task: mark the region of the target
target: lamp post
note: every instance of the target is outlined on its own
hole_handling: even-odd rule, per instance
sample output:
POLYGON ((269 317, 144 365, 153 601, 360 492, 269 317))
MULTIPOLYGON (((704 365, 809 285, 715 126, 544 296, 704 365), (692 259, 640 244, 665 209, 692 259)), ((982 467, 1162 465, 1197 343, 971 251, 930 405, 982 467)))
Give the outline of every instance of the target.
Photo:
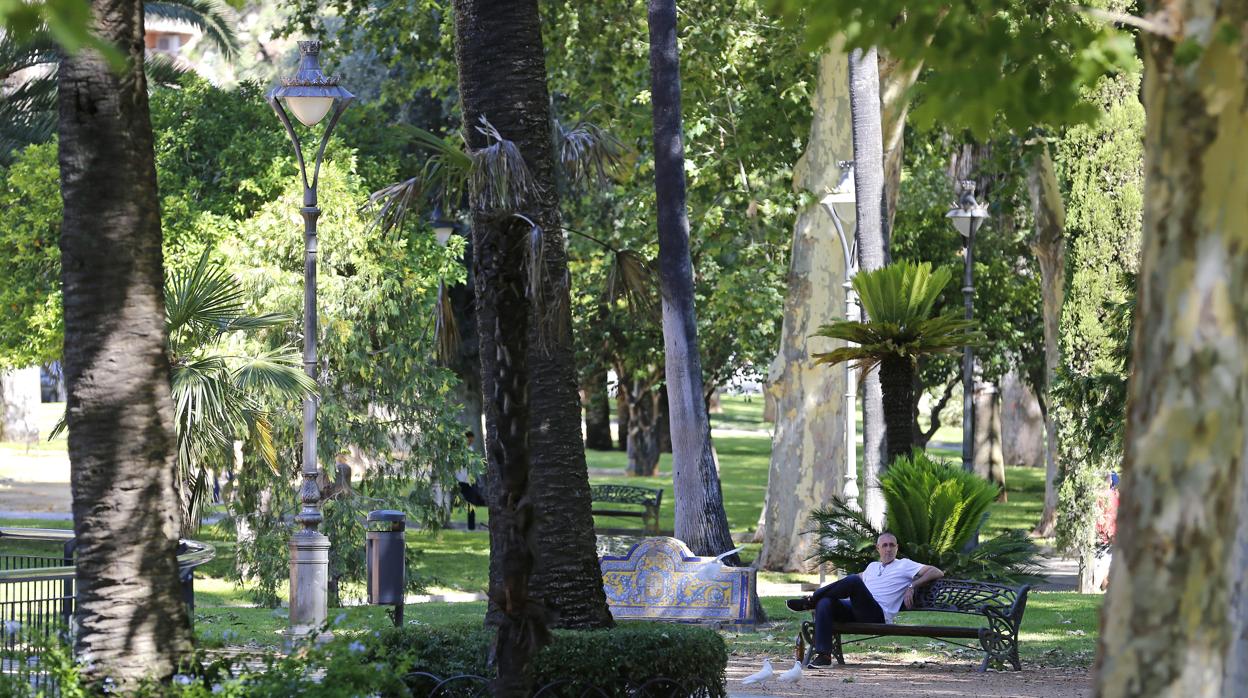
MULTIPOLYGON (((835 204, 855 204, 856 192, 853 175, 853 161, 840 161, 841 177, 833 191, 823 197, 820 202, 831 217, 842 247, 844 264, 844 287, 847 321, 859 321, 861 317, 857 294, 852 285, 852 280, 858 269, 855 238, 847 235, 842 222, 835 208, 835 204)), ((846 418, 845 441, 846 465, 844 491, 845 503, 851 510, 859 511, 859 486, 857 480, 857 467, 856 446, 857 442, 856 419, 857 372, 850 362, 845 362, 846 390, 844 397, 846 418)))
MULTIPOLYGON (((293 144, 302 179, 305 253, 304 260, 304 342, 303 361, 306 375, 318 382, 316 293, 317 222, 320 212, 317 199, 319 172, 327 142, 334 127, 354 96, 338 85, 339 77, 323 75, 319 66, 320 41, 300 41, 301 61, 295 77, 281 78, 281 85, 267 94, 267 100, 284 126, 293 144), (332 111, 332 115, 322 135, 315 158, 312 176, 309 180, 301 142, 281 101, 303 125, 312 128, 332 111)), ((292 640, 310 634, 323 625, 327 614, 328 538, 317 530, 322 519, 317 478, 319 470, 317 454, 317 415, 319 396, 308 396, 303 401, 303 451, 299 494, 302 507, 294 519, 300 528, 292 534, 290 544, 290 607, 288 637, 292 640)))
MULTIPOLYGON (((960 184, 959 202, 945 215, 962 237, 964 248, 964 280, 962 290, 964 296, 965 320, 973 319, 973 247, 975 236, 984 221, 988 217, 987 204, 978 203, 975 198, 976 183, 972 180, 962 180, 960 184)), ((963 437, 962 452, 963 468, 970 473, 974 471, 973 443, 974 439, 974 391, 973 378, 974 358, 972 345, 968 344, 964 347, 962 372, 963 386, 963 437)))

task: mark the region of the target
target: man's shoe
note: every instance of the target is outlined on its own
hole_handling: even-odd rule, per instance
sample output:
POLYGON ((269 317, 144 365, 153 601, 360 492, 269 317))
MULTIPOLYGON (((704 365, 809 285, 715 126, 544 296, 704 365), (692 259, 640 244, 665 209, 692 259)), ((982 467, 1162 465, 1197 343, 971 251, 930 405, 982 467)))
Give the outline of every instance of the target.
POLYGON ((832 664, 832 659, 829 653, 819 653, 813 657, 808 666, 811 667, 830 667, 832 664))
POLYGON ((800 598, 787 600, 786 604, 789 609, 795 612, 806 612, 814 609, 816 604, 812 597, 804 597, 800 598))

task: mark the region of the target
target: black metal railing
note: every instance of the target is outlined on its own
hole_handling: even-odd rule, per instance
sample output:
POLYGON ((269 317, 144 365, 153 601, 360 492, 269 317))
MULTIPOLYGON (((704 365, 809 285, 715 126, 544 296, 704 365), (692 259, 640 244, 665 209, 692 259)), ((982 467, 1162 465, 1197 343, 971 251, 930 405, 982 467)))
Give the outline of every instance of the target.
MULTIPOLYGON (((5 680, 15 680, 51 694, 56 691, 51 678, 41 667, 40 656, 46 649, 59 643, 72 643, 73 621, 77 588, 74 559, 75 539, 72 530, 0 527, 0 672, 5 680)), ((210 544, 184 539, 179 546, 179 571, 185 601, 193 608, 193 570, 215 557, 215 550, 210 544)))

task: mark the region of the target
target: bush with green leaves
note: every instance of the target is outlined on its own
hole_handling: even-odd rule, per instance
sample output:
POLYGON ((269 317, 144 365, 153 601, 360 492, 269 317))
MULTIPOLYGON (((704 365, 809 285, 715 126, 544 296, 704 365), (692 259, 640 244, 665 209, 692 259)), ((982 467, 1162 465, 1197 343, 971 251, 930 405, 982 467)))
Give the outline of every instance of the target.
MULTIPOLYGON (((1008 531, 974 546, 969 545, 988 516, 988 509, 998 494, 998 486, 954 465, 934 460, 917 450, 910 456, 897 459, 880 480, 887 508, 887 530, 898 538, 900 556, 940 568, 948 577, 1017 584, 1039 582, 1039 550, 1023 531, 1008 531)), ((874 546, 882 531, 874 528, 861 511, 852 510, 838 497, 827 507, 812 511, 811 519, 820 541, 811 559, 819 563, 829 563, 846 573, 859 572, 878 557, 874 546)))
MULTIPOLYGON (((446 679, 457 675, 493 676, 488 660, 494 630, 477 623, 459 623, 439 626, 411 625, 363 634, 343 634, 326 643, 310 643, 284 656, 268 655, 241 662, 237 655, 210 661, 203 655, 192 657, 168 685, 148 684, 127 692, 127 696, 175 698, 287 698, 294 695, 315 698, 351 698, 368 695, 395 698, 428 695, 436 684, 419 672, 446 679)), ((650 680, 667 678, 684 687, 684 691, 652 683, 650 695, 693 696, 700 698, 722 698, 727 695, 724 676, 728 658, 725 640, 713 629, 680 624, 631 623, 607 630, 558 630, 534 658, 534 686, 560 685, 543 694, 555 697, 589 694, 623 698, 650 680)), ((56 648, 48 657, 50 668, 63 696, 88 696, 67 648, 56 648)), ((6 685, 0 677, 0 690, 13 688, 3 695, 32 696, 15 682, 6 685)))

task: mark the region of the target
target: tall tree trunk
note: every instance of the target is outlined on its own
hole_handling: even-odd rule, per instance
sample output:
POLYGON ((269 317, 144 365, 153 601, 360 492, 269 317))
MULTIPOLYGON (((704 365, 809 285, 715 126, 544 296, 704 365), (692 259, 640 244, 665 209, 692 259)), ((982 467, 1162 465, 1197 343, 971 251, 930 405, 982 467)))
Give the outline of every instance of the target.
POLYGON ((516 217, 474 206, 475 283, 490 476, 491 602, 498 633, 494 651, 498 669, 493 695, 526 695, 531 689, 531 655, 545 640, 547 622, 571 628, 610 625, 598 567, 580 422, 580 408, 571 346, 566 258, 560 229, 545 66, 537 1, 498 3, 485 0, 455 0, 456 54, 466 142, 475 149, 486 146, 485 137, 475 127, 483 116, 519 149, 537 185, 521 204, 526 215, 542 229, 541 286, 532 298, 526 296, 525 252, 530 235, 529 226, 516 217))
MULTIPOLYGON (((679 61, 676 36, 676 0, 649 0, 648 10, 655 161, 655 173, 664 346, 673 446, 673 484, 675 499, 675 533, 696 555, 718 555, 733 548, 711 443, 709 423, 704 402, 694 302, 684 170, 679 61)), ((727 561, 730 565, 739 563, 735 553, 727 561)))
POLYGON ((1248 4, 1164 2, 1146 1, 1143 13, 1169 32, 1165 35, 1142 32, 1146 121, 1143 232, 1116 550, 1098 650, 1097 694, 1101 696, 1241 696, 1248 681, 1248 578, 1244 577, 1248 541, 1248 353, 1248 249, 1248 200, 1244 196, 1243 163, 1248 160, 1248 45, 1215 27, 1239 28, 1248 23, 1248 4))
POLYGON ((659 391, 659 400, 657 406, 657 415, 656 426, 658 430, 657 439, 660 453, 672 453, 671 422, 671 412, 666 385, 661 385, 659 391))
MULTIPOLYGON (((867 51, 855 50, 849 56, 849 72, 855 170, 857 251, 860 271, 870 271, 886 265, 890 260, 883 228, 883 170, 882 131, 877 51, 873 48, 867 51)), ((864 483, 863 512, 874 525, 881 526, 884 520, 884 501, 878 480, 890 461, 887 455, 887 434, 879 372, 873 371, 864 376, 861 382, 863 395, 863 467, 864 483)))
POLYGON ((891 464, 896 458, 910 455, 913 445, 913 413, 915 398, 913 375, 915 370, 913 362, 909 357, 890 356, 883 360, 877 370, 884 395, 884 419, 886 424, 887 446, 887 461, 891 464))
MULTIPOLYGON (((816 537, 808 532, 810 511, 843 494, 842 484, 846 474, 845 428, 853 425, 853 415, 846 415, 844 370, 815 365, 811 354, 833 350, 835 343, 813 335, 818 326, 845 315, 845 259, 831 218, 818 202, 799 213, 793 232, 780 350, 771 366, 766 394, 774 396, 776 417, 766 498, 761 525, 763 547, 755 564, 761 569, 781 571, 804 571, 816 537)), ((839 161, 850 159, 852 148, 849 113, 847 56, 838 43, 833 45, 820 57, 817 88, 812 100, 813 116, 808 147, 794 169, 794 189, 818 195, 833 188, 840 179, 839 161)))
POLYGON ((141 68, 144 55, 142 4, 136 0, 92 3, 97 36, 119 48, 127 63, 123 71, 114 71, 96 52, 86 50, 62 62, 59 71, 59 160, 64 211, 61 236, 65 371, 69 390, 67 409, 78 579, 75 650, 88 680, 97 684, 108 676, 125 690, 145 676, 168 679, 192 643, 189 617, 181 595, 176 554, 179 519, 175 481, 175 437, 164 316, 162 238, 146 82, 141 68))
MULTIPOLYGON (((619 378, 617 386, 616 400, 617 442, 616 450, 627 451, 627 435, 630 428, 629 419, 629 395, 625 380, 619 378)), ((617 367, 617 375, 624 375, 617 367)))
MULTIPOLYGON (((474 433, 473 450, 483 453, 482 423, 483 405, 482 400, 481 367, 475 301, 474 281, 470 273, 466 283, 450 287, 447 291, 459 334, 459 348, 451 368, 459 380, 459 398, 463 408, 459 417, 466 430, 474 433)), ((473 269, 472 244, 466 246, 463 261, 467 269, 473 269)))
POLYGON ((607 451, 612 450, 613 444, 610 428, 610 407, 607 386, 607 371, 604 363, 592 368, 581 386, 584 397, 584 411, 586 428, 585 445, 588 449, 607 451))
POLYGON ((1047 146, 1042 146, 1041 151, 1033 157, 1028 171, 1027 182, 1035 223, 1035 234, 1031 247, 1040 266, 1043 309, 1043 326, 1045 346, 1044 396, 1044 416, 1046 436, 1045 447, 1045 487, 1044 506, 1040 520, 1033 532, 1036 536, 1047 537, 1054 535, 1058 500, 1056 484, 1057 472, 1057 425, 1052 404, 1052 391, 1060 359, 1058 337, 1058 325, 1065 292, 1065 210, 1052 159, 1047 146))

